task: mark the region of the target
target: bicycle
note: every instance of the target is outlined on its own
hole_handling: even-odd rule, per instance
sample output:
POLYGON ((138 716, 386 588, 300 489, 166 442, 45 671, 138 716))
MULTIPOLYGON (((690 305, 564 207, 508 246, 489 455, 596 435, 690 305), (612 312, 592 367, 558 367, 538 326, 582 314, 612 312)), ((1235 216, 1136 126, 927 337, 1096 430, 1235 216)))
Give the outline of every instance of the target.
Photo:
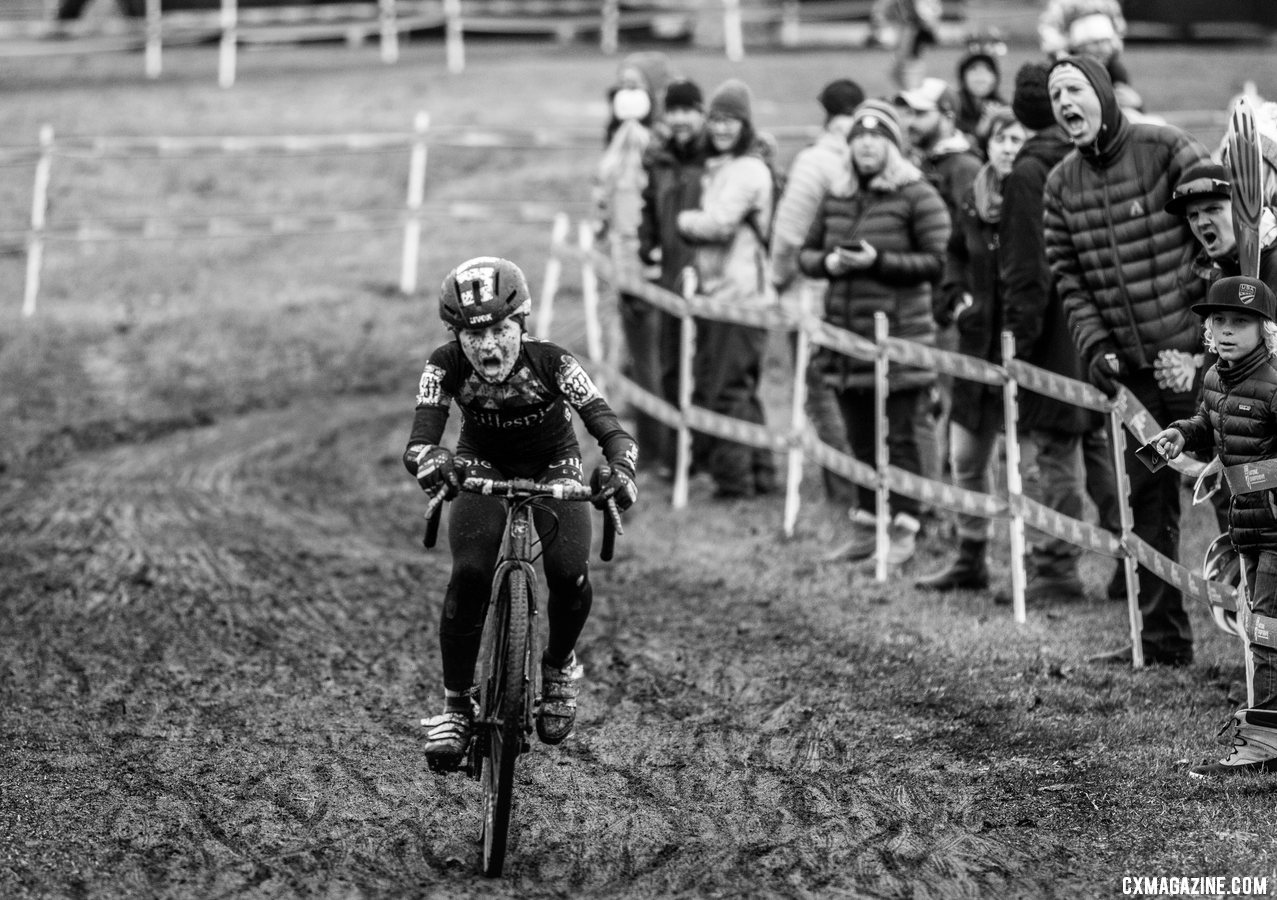
MULTIPOLYGON (((542 483, 526 479, 499 480, 469 476, 460 485, 463 491, 501 497, 506 505, 506 522, 483 629, 475 676, 479 707, 462 771, 482 784, 485 804, 482 834, 481 869, 490 878, 502 874, 512 810, 515 763, 519 755, 528 751, 540 700, 538 633, 538 581, 535 571, 533 510, 539 500, 594 501, 600 496, 588 486, 572 483, 542 483)), ((616 503, 607 497, 600 559, 612 560, 615 536, 623 533, 616 503)), ((428 550, 435 545, 443 499, 442 492, 430 496, 424 545, 428 550)))

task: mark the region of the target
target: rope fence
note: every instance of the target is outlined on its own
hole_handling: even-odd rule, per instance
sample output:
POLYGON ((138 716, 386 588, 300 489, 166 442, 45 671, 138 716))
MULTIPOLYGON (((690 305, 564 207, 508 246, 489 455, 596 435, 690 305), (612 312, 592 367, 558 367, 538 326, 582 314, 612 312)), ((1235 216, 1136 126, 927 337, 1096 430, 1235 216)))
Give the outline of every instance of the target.
MULTIPOLYGON (((888 494, 893 491, 951 511, 1009 522, 1013 613, 1016 623, 1026 623, 1025 527, 1120 561, 1125 567, 1128 614, 1136 667, 1144 666, 1137 581, 1139 566, 1198 602, 1233 613, 1250 641, 1277 648, 1277 619, 1252 615, 1234 586, 1213 581, 1162 555, 1134 534, 1124 453, 1128 436, 1142 444, 1161 428, 1133 394, 1122 386, 1112 401, 1094 386, 1015 360, 1013 335, 1002 334, 1004 366, 887 335, 887 315, 877 313, 875 340, 838 329, 796 305, 746 308, 697 295, 690 283, 681 297, 650 283, 619 276, 611 258, 592 246, 592 230, 582 222, 575 245, 569 239, 570 225, 565 214, 556 223, 550 243, 554 274, 541 298, 538 332, 548 334, 562 262, 580 265, 586 324, 588 358, 608 392, 675 430, 679 440, 671 505, 682 509, 688 503, 691 431, 789 455, 782 526, 786 536, 792 536, 800 508, 799 488, 804 462, 813 462, 877 493, 875 579, 887 581, 888 494), (805 374, 812 344, 875 363, 875 391, 881 407, 886 407, 888 363, 906 364, 1003 387, 1006 498, 972 491, 904 471, 888 463, 887 428, 879 428, 873 466, 839 451, 819 439, 804 417, 805 374), (1064 515, 1024 495, 1019 474, 1016 395, 1025 389, 1106 414, 1121 503, 1121 535, 1115 535, 1088 522, 1064 515), (793 418, 786 430, 767 428, 695 407, 691 401, 691 360, 694 352, 696 317, 794 333, 793 418), (680 319, 683 337, 677 406, 647 391, 621 373, 618 347, 603 347, 598 282, 600 277, 617 290, 644 300, 680 319)), ((1181 474, 1196 478, 1207 466, 1182 456, 1169 464, 1181 474)))
POLYGON ((419 261, 424 221, 552 225, 563 206, 526 200, 425 202, 428 144, 469 148, 585 147, 584 134, 532 129, 505 133, 452 127, 430 131, 428 113, 417 113, 412 130, 398 132, 292 135, 217 136, 55 136, 52 126, 42 126, 38 147, 0 148, 0 166, 34 166, 30 226, 25 230, 0 230, 0 246, 26 245, 26 267, 22 311, 27 318, 36 313, 43 274, 46 245, 51 242, 78 243, 135 240, 238 239, 271 236, 302 236, 400 230, 403 234, 398 285, 403 294, 414 294, 418 287, 419 261), (370 154, 405 153, 409 156, 405 205, 397 208, 307 211, 246 211, 199 217, 161 216, 86 218, 68 222, 50 223, 49 198, 56 160, 128 160, 284 156, 307 154, 370 154))
MULTIPOLYGON (((746 27, 773 27, 780 46, 798 46, 803 25, 819 28, 837 20, 868 22, 874 0, 826 0, 801 3, 797 0, 682 0, 677 5, 659 0, 368 0, 361 2, 240 8, 238 0, 221 0, 216 10, 163 10, 161 0, 146 0, 142 22, 121 21, 92 29, 79 22, 28 21, 0 23, 0 39, 11 45, 0 49, 0 55, 31 57, 143 51, 145 75, 152 79, 161 77, 165 45, 189 45, 218 40, 218 84, 229 89, 236 82, 239 45, 342 39, 356 45, 377 34, 382 62, 398 62, 400 33, 442 29, 448 72, 461 73, 466 67, 466 33, 550 34, 565 42, 585 32, 597 32, 601 53, 617 54, 622 30, 653 27, 654 22, 677 19, 692 33, 710 33, 719 38, 727 58, 735 63, 745 59, 746 27), (17 44, 22 39, 38 43, 17 44)), ((945 19, 961 20, 963 0, 945 0, 945 19)), ((954 27, 952 40, 961 32, 954 27)))

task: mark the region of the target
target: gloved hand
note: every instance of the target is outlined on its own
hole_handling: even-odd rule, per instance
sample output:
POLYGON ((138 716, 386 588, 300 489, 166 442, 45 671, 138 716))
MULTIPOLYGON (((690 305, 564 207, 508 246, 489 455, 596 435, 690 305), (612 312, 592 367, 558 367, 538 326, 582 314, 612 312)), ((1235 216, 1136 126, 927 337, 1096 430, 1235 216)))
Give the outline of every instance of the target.
POLYGON ((1118 387, 1116 377, 1124 373, 1120 358, 1111 345, 1101 345, 1091 359, 1088 374, 1089 381, 1110 398, 1116 396, 1118 387))
POLYGON ((590 482, 591 491, 597 496, 593 504, 600 509, 605 509, 608 497, 615 500, 618 510, 624 511, 636 502, 638 495, 636 484, 632 476, 622 466, 612 465, 603 465, 595 468, 591 475, 590 482))
POLYGON ((455 462, 453 453, 445 447, 423 445, 416 448, 409 448, 409 455, 415 450, 415 475, 422 489, 432 493, 442 487, 444 500, 450 500, 456 497, 460 490, 461 482, 465 474, 463 468, 455 462))

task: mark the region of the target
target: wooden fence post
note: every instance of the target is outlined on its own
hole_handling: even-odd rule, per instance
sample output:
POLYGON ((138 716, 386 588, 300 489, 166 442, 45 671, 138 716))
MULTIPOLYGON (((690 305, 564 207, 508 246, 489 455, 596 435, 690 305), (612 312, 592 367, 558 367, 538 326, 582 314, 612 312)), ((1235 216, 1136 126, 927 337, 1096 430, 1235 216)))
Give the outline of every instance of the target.
POLYGON ((384 63, 392 64, 398 61, 399 55, 398 30, 396 20, 395 0, 379 0, 379 17, 381 58, 384 63))
MULTIPOLYGON (((793 537, 800 508, 800 489, 803 471, 804 457, 801 440, 808 427, 805 409, 807 397, 806 373, 810 355, 810 341, 805 325, 806 310, 799 306, 800 318, 796 338, 794 354, 794 378, 790 427, 791 444, 787 452, 787 468, 783 531, 786 537, 793 537)), ((800 286, 799 290, 805 290, 805 286, 800 286)))
POLYGON ((740 62, 744 57, 744 51, 743 28, 740 4, 740 0, 724 0, 724 39, 727 58, 733 62, 740 62))
MULTIPOLYGON (((671 504, 673 509, 683 509, 688 505, 692 443, 692 433, 686 421, 692 407, 693 375, 692 369, 695 352, 695 323, 689 306, 682 312, 680 328, 678 387, 678 405, 682 419, 676 433, 676 454, 675 471, 671 504)), ((681 293, 685 301, 689 301, 695 296, 698 286, 695 270, 689 266, 682 272, 681 293)))
POLYGON ((162 68, 162 17, 161 0, 146 0, 145 7, 145 29, 146 37, 144 70, 148 78, 155 79, 160 76, 162 68))
MULTIPOLYGON (((1125 463, 1125 451, 1126 433, 1119 413, 1115 407, 1109 411, 1109 427, 1113 454, 1115 478, 1119 498, 1123 500, 1119 505, 1123 544, 1133 532, 1133 514, 1129 506, 1130 484, 1125 463)), ((1142 615, 1139 605, 1138 564, 1132 553, 1122 560, 1125 570, 1129 626, 1132 645, 1132 666, 1137 669, 1143 668, 1145 664, 1142 645, 1142 615)))
POLYGON ((404 236, 401 265, 400 291, 408 296, 417 290, 421 233, 421 210, 423 202, 427 159, 426 133, 429 126, 429 114, 421 110, 414 118, 414 128, 416 135, 411 152, 406 204, 407 216, 404 226, 404 236))
POLYGON ((46 224, 48 205, 48 191, 51 175, 54 130, 50 124, 41 126, 40 137, 41 152, 35 171, 31 217, 31 232, 28 238, 26 277, 22 312, 25 317, 34 316, 40 284, 44 246, 43 234, 46 224))
POLYGON ((875 384, 874 396, 875 462, 878 479, 876 491, 876 533, 875 578, 878 582, 885 582, 888 577, 888 568, 890 508, 889 501, 889 469, 890 460, 888 439, 887 400, 890 388, 889 379, 889 362, 886 344, 888 333, 888 321, 886 313, 878 312, 874 314, 875 362, 874 368, 875 384))
POLYGON ((536 336, 549 339, 552 325, 554 303, 561 280, 562 261, 555 251, 567 241, 570 228, 570 219, 566 213, 560 212, 555 215, 551 238, 551 254, 546 264, 541 293, 538 304, 538 313, 535 331, 536 336))
MULTIPOLYGON (((1026 544, 1024 518, 1017 500, 1024 495, 1020 467, 1020 448, 1018 436, 1018 384, 1009 375, 1003 385, 1005 471, 1010 511, 1010 554, 1011 588, 1014 620, 1019 624, 1025 624, 1027 620, 1025 597, 1026 578, 1025 559, 1026 544)), ((1011 360, 1015 354, 1015 339, 1011 332, 1003 331, 1001 335, 1002 360, 1011 360)))
POLYGON ((219 49, 219 85, 223 88, 232 87, 236 79, 237 51, 237 0, 221 0, 221 14, 220 18, 221 34, 219 49))
POLYGON ((444 0, 446 57, 448 71, 455 74, 462 72, 465 67, 465 58, 462 15, 460 0, 444 0))

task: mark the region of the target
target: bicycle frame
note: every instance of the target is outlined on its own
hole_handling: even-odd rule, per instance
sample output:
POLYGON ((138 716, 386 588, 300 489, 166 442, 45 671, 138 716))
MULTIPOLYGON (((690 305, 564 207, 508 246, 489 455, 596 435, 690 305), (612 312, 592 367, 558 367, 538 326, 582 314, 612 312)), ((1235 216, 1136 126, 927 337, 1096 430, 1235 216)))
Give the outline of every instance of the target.
MULTIPOLYGON (((495 876, 502 872, 513 803, 514 766, 518 756, 531 748, 528 738, 535 726, 536 680, 538 653, 537 626, 539 581, 536 574, 533 553, 535 500, 540 499, 591 501, 597 499, 588 487, 574 483, 545 484, 519 479, 507 481, 467 477, 462 491, 500 496, 505 505, 505 524, 484 622, 475 682, 479 689, 479 713, 466 759, 465 772, 483 784, 485 803, 481 864, 484 875, 495 876)), ((609 496, 604 524, 602 559, 611 559, 615 534, 620 533, 619 512, 609 496)), ((425 546, 430 549, 436 541, 443 492, 433 495, 428 507, 425 546)))

